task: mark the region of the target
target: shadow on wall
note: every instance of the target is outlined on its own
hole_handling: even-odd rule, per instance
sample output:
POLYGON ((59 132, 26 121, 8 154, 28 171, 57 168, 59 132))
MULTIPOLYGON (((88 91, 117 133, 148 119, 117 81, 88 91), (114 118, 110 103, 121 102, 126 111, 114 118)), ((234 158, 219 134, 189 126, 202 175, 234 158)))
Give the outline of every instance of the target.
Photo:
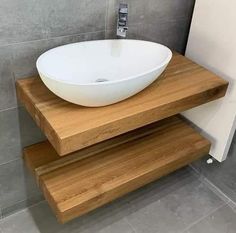
POLYGON ((22 107, 0 111, 1 132, 0 139, 0 205, 3 217, 28 206, 42 199, 42 196, 35 185, 35 183, 27 172, 22 159, 22 149, 24 146, 44 140, 44 137, 33 121, 22 107))
POLYGON ((20 158, 11 163, 14 163, 11 169, 11 174, 15 178, 11 179, 12 184, 10 186, 11 192, 5 194, 9 199, 8 207, 3 209, 3 215, 7 215, 19 210, 25 208, 38 202, 43 200, 43 196, 40 190, 39 190, 33 177, 28 170, 24 163, 22 155, 22 149, 27 146, 34 144, 38 142, 43 141, 46 139, 42 132, 37 126, 31 117, 22 106, 16 109, 16 114, 18 114, 19 137, 20 143, 20 158))
MULTIPOLYGON (((167 25, 160 25, 157 30, 155 30, 156 24, 154 25, 146 25, 141 23, 133 25, 130 25, 127 34, 127 39, 134 39, 145 40, 159 43, 165 45, 171 49, 176 51, 182 54, 184 54, 186 47, 187 40, 190 24, 190 22, 185 20, 186 19, 182 19, 181 21, 168 23, 167 25)), ((116 32, 114 31, 107 31, 106 34, 106 38, 108 39, 112 39, 116 38, 116 32)))

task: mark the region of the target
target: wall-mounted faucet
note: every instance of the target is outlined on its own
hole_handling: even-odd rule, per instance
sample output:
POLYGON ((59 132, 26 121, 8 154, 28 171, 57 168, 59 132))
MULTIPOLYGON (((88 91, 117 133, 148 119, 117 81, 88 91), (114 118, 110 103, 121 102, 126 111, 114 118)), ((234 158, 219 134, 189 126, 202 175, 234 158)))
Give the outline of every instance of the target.
POLYGON ((121 3, 119 7, 118 17, 117 24, 117 36, 120 37, 126 38, 126 34, 128 29, 128 4, 125 4, 121 3))

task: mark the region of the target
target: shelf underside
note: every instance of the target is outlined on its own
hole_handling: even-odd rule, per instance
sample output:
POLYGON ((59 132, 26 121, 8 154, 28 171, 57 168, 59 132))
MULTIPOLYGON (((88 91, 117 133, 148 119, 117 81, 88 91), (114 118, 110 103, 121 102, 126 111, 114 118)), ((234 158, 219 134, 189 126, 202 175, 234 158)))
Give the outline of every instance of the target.
POLYGON ((54 211, 59 221, 64 223, 116 199, 182 167, 208 153, 210 148, 210 142, 204 138, 191 127, 188 124, 185 120, 178 116, 174 116, 116 137, 107 141, 89 147, 64 157, 59 156, 49 142, 44 142, 25 148, 24 153, 24 157, 28 166, 35 176, 47 200, 54 211))
POLYGON ((88 108, 75 105, 61 99, 48 90, 39 77, 28 78, 17 81, 17 93, 19 98, 35 121, 45 134, 59 155, 65 155, 130 131, 184 111, 224 96, 229 83, 183 56, 175 53, 165 72, 150 86, 143 91, 132 97, 119 103, 110 106, 97 108, 88 108))

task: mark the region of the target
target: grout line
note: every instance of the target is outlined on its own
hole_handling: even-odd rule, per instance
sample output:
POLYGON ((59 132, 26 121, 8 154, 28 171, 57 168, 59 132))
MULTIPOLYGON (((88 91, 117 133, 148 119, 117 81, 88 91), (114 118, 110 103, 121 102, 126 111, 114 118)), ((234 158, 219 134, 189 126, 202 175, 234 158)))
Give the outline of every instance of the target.
POLYGON ((71 34, 62 36, 58 36, 45 38, 34 40, 24 41, 20 42, 16 42, 0 45, 0 49, 2 47, 12 46, 13 45, 23 44, 35 42, 44 41, 56 39, 69 37, 74 36, 80 36, 89 34, 93 34, 101 32, 103 32, 106 30, 98 30, 99 31, 82 32, 84 33, 75 34, 71 34))
POLYGON ((15 107, 12 107, 4 109, 0 109, 0 113, 4 112, 5 111, 16 109, 19 107, 17 106, 13 106, 15 107))
POLYGON ((211 190, 220 198, 227 203, 231 202, 229 201, 233 202, 225 193, 210 181, 206 178, 205 177, 201 177, 202 182, 208 186, 210 190, 211 190))
MULTIPOLYGON (((2 220, 6 218, 19 213, 22 212, 26 211, 26 210, 31 208, 32 207, 39 205, 37 204, 42 204, 40 203, 45 201, 44 196, 41 196, 44 198, 41 200, 39 200, 34 203, 28 205, 28 206, 26 205, 23 207, 10 212, 9 213, 4 215, 3 212, 4 212, 4 208, 2 208, 2 220)), ((26 202, 30 200, 30 198, 27 199, 26 197, 26 199, 19 201, 14 204, 10 206, 6 207, 6 209, 20 204, 23 202, 26 202)), ((36 192, 32 193, 35 194, 35 193, 36 192)))
POLYGON ((136 230, 134 226, 130 223, 126 217, 124 219, 130 227, 132 229, 133 233, 136 233, 136 230))
POLYGON ((208 186, 207 187, 223 201, 227 204, 230 202, 234 203, 236 207, 236 203, 228 196, 218 187, 203 175, 195 168, 191 165, 189 165, 190 169, 191 167, 195 173, 199 175, 199 180, 203 182, 203 183, 208 186))
POLYGON ((21 161, 23 159, 20 157, 18 158, 16 158, 12 160, 6 162, 0 163, 0 166, 9 164, 10 163, 17 161, 21 161))
POLYGON ((192 165, 188 165, 188 171, 195 177, 199 179, 200 179, 201 174, 195 171, 191 166, 192 165))
POLYGON ((21 109, 25 107, 22 105, 16 105, 16 106, 3 109, 0 109, 0 114, 3 112, 12 110, 17 109, 21 109))
MULTIPOLYGON (((40 203, 44 201, 45 201, 44 197, 42 194, 43 199, 38 201, 34 203, 29 205, 30 206, 25 206, 25 207, 18 210, 14 212, 12 212, 12 214, 7 215, 4 217, 3 212, 2 210, 2 219, 3 218, 5 218, 6 217, 16 213, 20 212, 24 210, 32 207, 39 204, 40 203)), ((30 198, 26 198, 22 200, 18 201, 12 205, 7 207, 6 208, 8 208, 12 207, 13 206, 21 204, 19 203, 30 201, 30 199, 33 197, 28 197, 30 198)), ((37 193, 35 191, 34 190, 33 194, 37 193)), ((4 208, 1 209, 4 210, 5 208, 4 208)))
POLYGON ((236 203, 234 201, 230 201, 226 204, 236 213, 236 203))
POLYGON ((46 203, 48 202, 44 199, 45 200, 42 200, 34 204, 33 204, 26 208, 26 209, 30 209, 44 203, 45 202, 46 203))
POLYGON ((196 173, 199 175, 201 175, 201 173, 191 164, 187 165, 196 173))
POLYGON ((43 203, 43 202, 47 202, 44 200, 42 200, 30 206, 15 212, 2 218, 1 220, 5 220, 13 216, 21 213, 27 211, 27 210, 35 207, 43 203))
POLYGON ((192 227, 200 222, 206 218, 214 213, 220 209, 225 206, 227 206, 226 202, 225 204, 224 202, 223 204, 214 209, 207 214, 201 217, 197 220, 191 224, 182 231, 182 233, 187 233, 188 230, 192 228, 192 227))

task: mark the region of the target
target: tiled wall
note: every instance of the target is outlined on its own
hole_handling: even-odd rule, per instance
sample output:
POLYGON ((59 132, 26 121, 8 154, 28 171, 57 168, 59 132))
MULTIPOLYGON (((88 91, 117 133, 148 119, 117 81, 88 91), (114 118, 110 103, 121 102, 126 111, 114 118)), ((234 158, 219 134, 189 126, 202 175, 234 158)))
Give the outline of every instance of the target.
POLYGON ((140 0, 110 0, 108 8, 108 19, 106 25, 106 38, 114 38, 115 34, 114 30, 116 23, 116 19, 115 15, 119 2, 125 2, 129 4, 129 23, 128 38, 135 38, 157 42, 164 44, 180 52, 184 52, 187 40, 188 32, 195 0, 148 0, 144 1, 140 0))
MULTIPOLYGON (((43 198, 31 177, 24 167, 21 157, 21 153, 22 147, 35 143, 44 139, 44 137, 21 105, 17 102, 14 83, 17 78, 28 77, 37 73, 35 67, 35 61, 40 54, 49 49, 56 46, 73 42, 96 39, 115 38, 115 25, 118 0, 36 0, 1 0, 0 9, 0 215, 5 216, 15 211, 37 202, 43 198)), ((126 0, 129 5, 129 29, 128 38, 144 39, 159 42, 165 44, 174 49, 183 52, 185 48, 187 35, 194 3, 194 0, 126 0)))

